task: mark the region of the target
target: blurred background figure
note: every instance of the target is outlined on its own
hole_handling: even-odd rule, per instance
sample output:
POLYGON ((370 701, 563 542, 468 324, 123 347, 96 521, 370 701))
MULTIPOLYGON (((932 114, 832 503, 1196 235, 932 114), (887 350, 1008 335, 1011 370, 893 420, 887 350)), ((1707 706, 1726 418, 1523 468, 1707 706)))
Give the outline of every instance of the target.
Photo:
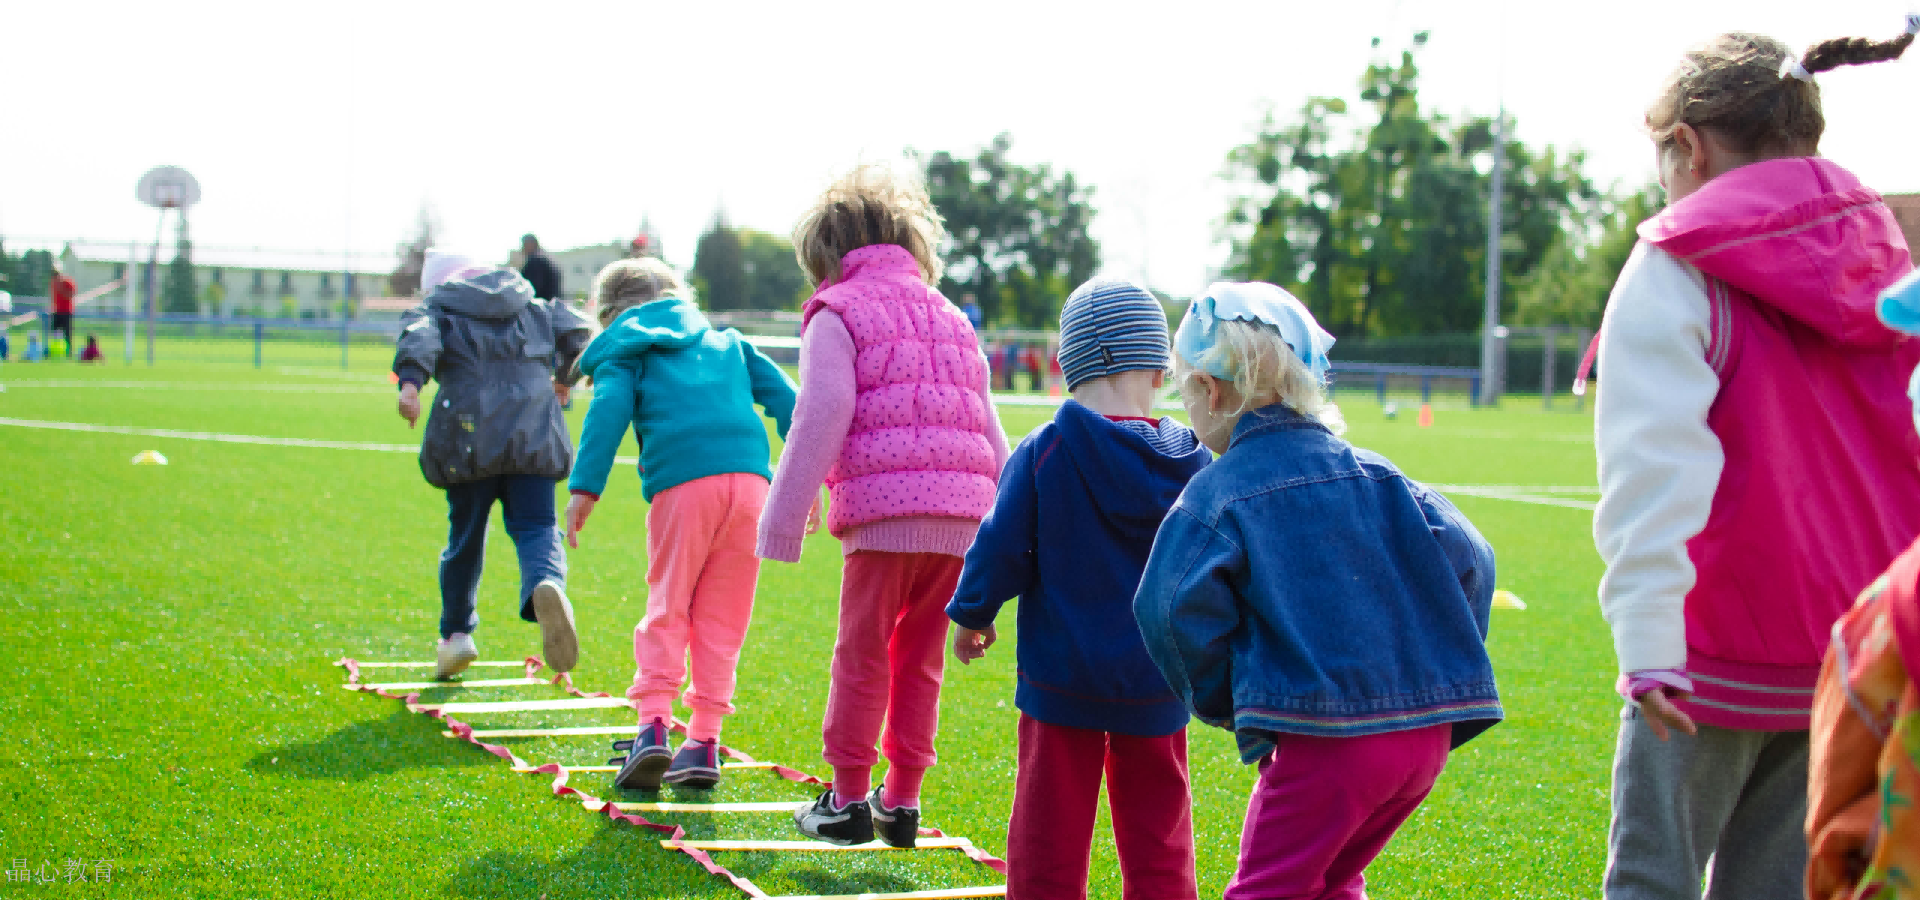
POLYGON ((522 237, 522 251, 523 261, 519 272, 531 285, 536 299, 553 300, 560 298, 561 284, 561 272, 542 249, 535 235, 529 233, 522 237))

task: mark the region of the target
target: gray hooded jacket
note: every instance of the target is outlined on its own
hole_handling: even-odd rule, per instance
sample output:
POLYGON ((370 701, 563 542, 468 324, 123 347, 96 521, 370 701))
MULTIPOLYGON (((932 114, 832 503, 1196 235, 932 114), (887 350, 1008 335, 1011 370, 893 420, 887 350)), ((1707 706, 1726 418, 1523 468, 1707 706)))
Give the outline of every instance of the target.
POLYGON ((423 304, 404 313, 392 370, 400 379, 424 386, 430 377, 441 382, 423 436, 419 462, 426 480, 438 488, 503 475, 535 475, 557 479, 568 476, 574 449, 551 383, 574 383, 573 363, 592 336, 587 321, 564 302, 535 299, 528 281, 512 270, 498 269, 467 279, 446 282, 432 289, 423 304))

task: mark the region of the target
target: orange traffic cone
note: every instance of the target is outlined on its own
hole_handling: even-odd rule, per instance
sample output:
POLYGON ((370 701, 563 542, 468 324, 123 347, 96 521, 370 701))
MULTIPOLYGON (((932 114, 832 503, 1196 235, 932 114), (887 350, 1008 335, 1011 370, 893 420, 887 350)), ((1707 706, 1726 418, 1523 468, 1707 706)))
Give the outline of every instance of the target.
POLYGON ((1423 403, 1419 409, 1417 420, 1418 427, 1429 427, 1433 425, 1433 415, 1430 403, 1423 403))

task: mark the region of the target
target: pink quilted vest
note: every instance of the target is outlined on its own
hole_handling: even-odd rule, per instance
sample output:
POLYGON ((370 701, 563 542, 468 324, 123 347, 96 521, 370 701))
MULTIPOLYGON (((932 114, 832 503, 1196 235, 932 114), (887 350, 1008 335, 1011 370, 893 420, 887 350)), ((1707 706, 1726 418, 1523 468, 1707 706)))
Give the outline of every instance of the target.
POLYGON ((905 517, 938 516, 981 520, 993 505, 998 472, 987 434, 992 408, 981 388, 986 382, 986 362, 966 316, 923 281, 916 259, 903 247, 876 244, 853 251, 843 258, 841 278, 819 289, 803 308, 803 325, 822 309, 831 309, 841 318, 854 340, 857 399, 847 439, 827 479, 830 492, 829 530, 838 538, 867 523, 905 517))

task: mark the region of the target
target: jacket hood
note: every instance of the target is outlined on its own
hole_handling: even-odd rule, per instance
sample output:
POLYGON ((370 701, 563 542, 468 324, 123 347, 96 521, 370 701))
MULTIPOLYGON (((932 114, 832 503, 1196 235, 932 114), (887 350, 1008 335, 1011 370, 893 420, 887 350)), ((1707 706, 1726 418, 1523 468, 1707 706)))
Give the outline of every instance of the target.
POLYGON ((1159 438, 1150 441, 1143 433, 1111 420, 1070 399, 1057 412, 1054 421, 1063 448, 1092 494, 1101 499, 1097 506, 1102 516, 1124 534, 1144 535, 1149 541, 1197 468, 1212 458, 1190 429, 1166 417, 1155 425, 1159 438))
POLYGON ((579 369, 589 375, 604 362, 620 358, 633 358, 655 349, 680 349, 698 342, 712 329, 709 321, 693 303, 678 297, 666 297, 624 310, 608 328, 593 340, 580 358, 579 369))
POLYGON ((470 278, 447 281, 437 286, 428 294, 427 303, 455 314, 478 319, 513 319, 534 299, 531 285, 518 273, 510 269, 494 269, 470 278))
POLYGON ((1899 227, 1880 195, 1835 163, 1815 156, 1762 161, 1738 168, 1714 178, 1639 227, 1639 236, 1841 345, 1864 347, 1888 346, 1903 339, 1876 318, 1875 301, 1880 292, 1911 269, 1908 246, 1899 227))

